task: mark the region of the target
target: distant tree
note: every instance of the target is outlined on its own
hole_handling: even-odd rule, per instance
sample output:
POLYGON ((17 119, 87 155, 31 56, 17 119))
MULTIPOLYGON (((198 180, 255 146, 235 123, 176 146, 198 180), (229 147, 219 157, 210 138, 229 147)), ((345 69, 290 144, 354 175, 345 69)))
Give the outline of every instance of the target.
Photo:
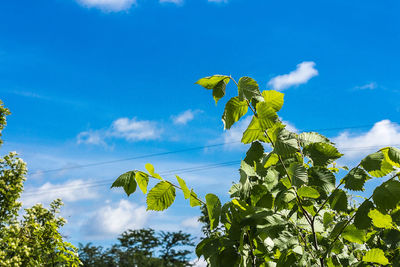
MULTIPOLYGON (((22 205, 18 200, 23 190, 23 183, 26 179, 25 176, 27 172, 26 165, 23 160, 19 158, 15 152, 12 152, 0 159, 0 266, 78 266, 80 262, 77 253, 77 249, 69 243, 65 242, 58 230, 67 222, 63 218, 58 216, 59 210, 62 204, 61 200, 57 199, 50 204, 50 209, 46 209, 40 203, 30 208, 25 210, 22 220, 17 219, 22 205)), ((6 116, 10 114, 9 110, 4 107, 0 100, 0 135, 6 124, 6 116)))
POLYGON ((177 250, 177 248, 186 247, 190 247, 194 246, 193 239, 190 234, 184 233, 181 231, 177 232, 161 232, 160 235, 161 239, 160 240, 161 245, 160 255, 164 266, 190 266, 188 257, 192 252, 186 249, 182 250, 177 250))

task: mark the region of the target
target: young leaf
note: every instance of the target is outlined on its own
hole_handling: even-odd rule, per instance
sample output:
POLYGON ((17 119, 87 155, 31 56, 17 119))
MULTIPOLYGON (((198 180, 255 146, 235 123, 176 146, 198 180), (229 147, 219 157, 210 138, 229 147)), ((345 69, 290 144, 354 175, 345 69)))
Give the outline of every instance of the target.
POLYGON ((297 192, 300 197, 315 198, 313 199, 319 198, 320 195, 319 192, 315 189, 311 187, 305 186, 300 188, 299 188, 297 192))
POLYGON ((249 101, 254 97, 259 96, 261 96, 257 82, 253 79, 249 77, 242 77, 239 79, 238 86, 238 90, 239 100, 242 101, 246 99, 249 101))
POLYGON ((230 76, 220 75, 214 75, 212 76, 206 77, 199 80, 195 83, 202 86, 207 89, 212 89, 213 91, 213 95, 216 105, 218 101, 218 100, 222 98, 225 94, 226 85, 228 84, 230 80, 230 76))
POLYGON ((350 242, 361 244, 364 244, 366 240, 366 235, 365 231, 357 229, 354 225, 348 225, 345 229, 341 235, 342 237, 350 242))
POLYGON ((278 118, 276 111, 265 102, 261 102, 257 103, 256 108, 257 111, 259 124, 262 130, 266 130, 274 126, 274 125, 278 118))
POLYGON ((145 173, 140 171, 137 171, 135 177, 136 181, 139 186, 139 187, 144 194, 148 193, 147 192, 147 188, 149 180, 149 178, 148 174, 145 173))
POLYGON ((284 94, 280 92, 273 90, 266 90, 262 92, 262 96, 263 96, 265 102, 277 112, 278 111, 282 108, 284 101, 284 94))
POLYGON ((197 199, 197 194, 192 190, 194 189, 191 189, 190 194, 190 206, 193 207, 197 206, 201 206, 201 202, 197 199))
POLYGON ((329 201, 331 208, 337 211, 347 211, 348 202, 346 192, 340 189, 336 189, 338 190, 334 191, 332 196, 329 201))
POLYGON ((212 194, 208 194, 205 196, 207 208, 210 221, 210 228, 211 230, 215 229, 218 225, 221 211, 221 203, 219 199, 216 195, 212 194))
POLYGON ((369 211, 368 215, 372 220, 373 225, 379 228, 391 229, 392 227, 392 220, 391 216, 386 214, 386 215, 383 214, 377 210, 373 210, 369 211))
POLYGON ((128 184, 131 178, 135 176, 135 172, 133 171, 129 171, 119 176, 113 183, 111 187, 111 188, 116 187, 123 187, 128 184))
POLYGON ((390 180, 386 182, 375 188, 374 192, 373 193, 373 200, 377 207, 381 209, 386 210, 392 209, 396 207, 400 201, 400 182, 392 180, 390 180))
POLYGON ((361 161, 360 165, 371 175, 375 177, 381 177, 385 176, 390 173, 393 169, 392 165, 388 163, 385 159, 384 155, 381 151, 370 154, 361 161))
POLYGON ((370 227, 372 221, 368 215, 369 211, 374 207, 372 202, 368 200, 366 200, 361 204, 357 210, 354 220, 354 225, 359 229, 366 229, 370 227))
POLYGON ((242 143, 247 144, 248 144, 254 141, 261 141, 265 142, 266 140, 266 136, 265 138, 264 132, 260 125, 259 120, 258 121, 257 117, 253 116, 252 120, 249 125, 248 127, 243 134, 241 141, 242 143))
POLYGON ((344 187, 351 190, 358 191, 364 191, 364 185, 366 181, 370 178, 366 172, 362 169, 357 167, 351 170, 343 179, 344 179, 344 187))
POLYGON ((187 186, 184 180, 177 175, 176 176, 176 177, 181 188, 183 192, 184 196, 185 200, 186 199, 190 198, 190 191, 187 186))
POLYGON ((377 248, 375 248, 368 251, 367 252, 363 257, 362 260, 365 262, 376 263, 384 265, 390 264, 387 258, 385 257, 384 253, 381 249, 377 248))
POLYGON ((246 101, 240 101, 238 97, 232 97, 226 104, 224 112, 222 116, 222 120, 224 124, 224 129, 230 129, 232 125, 236 122, 243 116, 247 113, 248 109, 248 105, 246 101))
POLYGON ((160 181, 155 187, 150 190, 147 196, 147 210, 151 210, 160 211, 164 210, 171 206, 175 199, 175 188, 169 183, 165 181, 160 181))
POLYGON ((145 166, 146 169, 152 177, 157 178, 157 179, 162 180, 161 176, 159 174, 155 173, 154 166, 152 164, 148 163, 145 166))

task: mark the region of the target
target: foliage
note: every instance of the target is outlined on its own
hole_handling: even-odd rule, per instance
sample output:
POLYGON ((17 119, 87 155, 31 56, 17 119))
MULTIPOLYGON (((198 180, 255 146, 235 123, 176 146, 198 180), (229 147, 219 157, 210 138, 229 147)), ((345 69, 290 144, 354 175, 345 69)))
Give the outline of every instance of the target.
MULTIPOLYGON (((76 249, 70 244, 64 241, 62 235, 57 231, 67 222, 62 218, 57 216, 62 203, 59 199, 52 202, 49 209, 45 209, 42 205, 38 204, 26 210, 22 220, 18 220, 19 212, 21 204, 18 200, 23 190, 23 184, 27 172, 26 165, 23 160, 19 158, 15 152, 12 152, 0 159, 0 266, 78 266, 79 262, 76 249)), ((2 130, 6 124, 6 116, 10 112, 0 103, 0 135, 2 130)))
POLYGON ((118 239, 120 244, 115 244, 106 250, 99 246, 94 246, 90 243, 85 245, 79 244, 79 255, 84 267, 99 267, 106 266, 110 267, 115 266, 123 267, 134 266, 153 267, 182 266, 191 266, 188 257, 191 252, 183 248, 194 246, 190 235, 182 232, 161 232, 156 234, 153 229, 142 229, 138 230, 131 230, 125 231, 118 239))
POLYGON ((222 119, 227 130, 250 110, 252 114, 252 120, 242 136, 242 142, 251 145, 239 169, 240 180, 228 191, 232 200, 222 205, 217 195, 207 194, 204 202, 193 191, 188 189, 184 181, 179 177, 178 184, 165 180, 156 173, 152 165, 146 164, 147 173, 134 170, 129 180, 120 176, 111 187, 123 187, 128 195, 136 191, 125 188, 134 188, 133 184, 139 183, 138 174, 146 179, 153 178, 161 181, 147 193, 148 210, 166 210, 175 200, 175 189, 182 189, 185 199, 190 199, 190 206, 201 205, 203 213, 207 209, 207 216, 202 216, 210 228, 206 237, 197 245, 196 252, 199 257, 203 256, 210 266, 360 266, 381 265, 400 266, 400 184, 399 180, 400 150, 392 147, 387 147, 367 156, 356 166, 350 170, 346 167, 338 168, 335 161, 343 156, 329 139, 315 132, 294 133, 288 130, 279 118, 277 112, 282 108, 284 101, 283 93, 271 90, 260 91, 257 82, 249 77, 242 77, 237 83, 231 76, 217 75, 201 79, 196 83, 212 91, 215 102, 219 101, 225 94, 226 85, 232 80, 238 88, 238 96, 232 98, 227 102, 222 119), (358 204, 351 204, 351 191, 364 191, 365 181, 378 178, 382 182, 375 189, 372 195, 358 204))

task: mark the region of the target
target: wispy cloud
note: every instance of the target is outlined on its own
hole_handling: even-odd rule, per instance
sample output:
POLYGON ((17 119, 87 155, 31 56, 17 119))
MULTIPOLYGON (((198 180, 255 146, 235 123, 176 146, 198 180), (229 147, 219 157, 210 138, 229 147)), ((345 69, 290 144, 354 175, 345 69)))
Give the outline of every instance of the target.
POLYGON ((82 230, 85 236, 95 239, 104 239, 110 237, 114 237, 126 230, 131 229, 139 229, 144 227, 147 221, 149 214, 146 210, 145 206, 140 206, 126 200, 121 200, 115 204, 110 203, 102 207, 92 214, 82 226, 82 230))
POLYGON ((208 2, 221 3, 228 3, 228 0, 208 0, 208 2))
POLYGON ((136 0, 77 0, 80 4, 86 7, 91 8, 97 8, 103 11, 108 12, 117 12, 126 10, 130 9, 132 5, 136 4, 136 0))
POLYGON ((365 84, 361 86, 356 86, 355 89, 364 90, 372 90, 377 88, 378 86, 376 82, 372 82, 365 84))
POLYGON ((199 110, 195 110, 195 111, 189 109, 175 116, 173 116, 171 117, 174 124, 179 125, 186 125, 188 122, 193 120, 196 114, 203 112, 199 110))
POLYGON ((273 78, 268 82, 269 86, 276 90, 283 90, 293 86, 297 86, 301 84, 307 83, 311 78, 318 75, 318 71, 315 68, 315 62, 309 61, 305 61, 299 64, 298 63, 296 70, 292 71, 288 74, 280 75, 273 78))
POLYGON ((100 145, 107 146, 106 139, 115 138, 125 139, 130 142, 140 141, 145 140, 153 140, 157 139, 161 137, 162 130, 155 121, 143 120, 139 120, 135 117, 131 119, 127 118, 120 118, 114 121, 108 129, 92 130, 84 131, 78 134, 77 139, 77 144, 83 144, 100 145))
POLYGON ((188 228, 199 229, 200 227, 200 222, 198 221, 199 217, 192 217, 188 218, 182 221, 181 225, 183 226, 181 227, 188 228))
POLYGON ((344 153, 347 159, 355 159, 361 157, 378 150, 383 147, 393 145, 391 146, 400 145, 400 125, 397 124, 388 120, 383 120, 374 124, 374 126, 368 131, 360 134, 352 133, 348 131, 342 132, 336 137, 332 139, 337 145, 340 151, 344 153))
POLYGON ((159 0, 160 3, 172 3, 178 5, 179 5, 183 4, 183 0, 159 0))
POLYGON ((74 202, 82 200, 93 199, 98 197, 97 191, 90 188, 84 186, 89 182, 78 179, 74 180, 67 181, 63 183, 55 184, 48 182, 38 187, 30 187, 23 193, 22 198, 22 202, 24 206, 29 207, 35 204, 40 203, 48 204, 52 201, 57 198, 61 198, 65 202, 74 202))

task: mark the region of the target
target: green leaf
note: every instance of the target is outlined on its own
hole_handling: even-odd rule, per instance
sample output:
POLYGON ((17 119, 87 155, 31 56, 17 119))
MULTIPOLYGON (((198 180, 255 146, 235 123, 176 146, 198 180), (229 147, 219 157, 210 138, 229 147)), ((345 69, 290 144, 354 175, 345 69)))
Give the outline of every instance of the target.
POLYGON ((329 212, 325 212, 323 216, 323 224, 325 228, 328 228, 330 224, 334 221, 334 216, 329 212))
POLYGON ((137 171, 135 177, 136 181, 139 186, 139 187, 144 194, 148 193, 147 192, 147 188, 149 180, 149 178, 148 174, 145 173, 140 171, 137 171))
POLYGON ((348 201, 347 197, 346 192, 340 189, 337 189, 337 190, 333 192, 333 194, 330 199, 329 202, 332 209, 338 211, 347 211, 348 201))
POLYGON ((332 144, 328 138, 318 133, 314 132, 302 132, 298 137, 298 139, 302 147, 308 146, 309 145, 313 143, 323 143, 332 144))
POLYGON ((276 122, 278 118, 276 111, 265 102, 258 102, 256 106, 256 112, 257 110, 259 124, 262 130, 266 130, 273 127, 276 122))
POLYGON ((292 174, 292 184, 297 187, 299 187, 302 185, 307 183, 308 181, 308 175, 307 171, 303 165, 303 164, 295 162, 290 165, 290 171, 292 174))
POLYGON ((339 153, 337 149, 332 145, 331 144, 318 142, 319 143, 312 143, 306 146, 303 151, 306 156, 312 159, 314 165, 319 166, 326 166, 342 156, 343 154, 339 153))
POLYGON ((388 163, 385 159, 384 155, 381 151, 370 154, 361 161, 360 165, 371 175, 375 177, 381 177, 385 176, 390 173, 393 169, 392 165, 388 163))
POLYGON ((160 181, 155 187, 150 190, 147 196, 147 210, 161 211, 166 209, 170 206, 171 206, 175 199, 175 188, 170 183, 165 181, 160 181))
POLYGON ((341 235, 342 237, 343 238, 353 243, 364 244, 366 240, 366 235, 365 231, 357 229, 354 225, 348 225, 345 229, 341 235))
POLYGON ((185 200, 186 199, 190 198, 190 191, 187 186, 184 180, 177 175, 176 176, 176 177, 181 188, 183 192, 184 196, 185 200))
POLYGON ((201 202, 197 199, 197 194, 192 190, 194 189, 191 189, 190 194, 190 206, 193 207, 197 206, 201 206, 201 202))
POLYGON ((370 210, 368 214, 368 215, 372 220, 373 225, 379 228, 391 229, 392 227, 392 220, 391 216, 386 214, 386 215, 383 214, 377 210, 370 210))
POLYGON ((210 221, 210 228, 211 230, 215 229, 218 225, 221 212, 221 203, 219 199, 216 195, 212 194, 207 194, 205 197, 206 201, 207 209, 210 221))
POLYGON ((314 186, 315 186, 321 189, 320 193, 323 192, 328 195, 335 187, 335 185, 336 179, 334 175, 331 171, 324 167, 313 167, 308 169, 309 177, 309 185, 314 186))
POLYGON ((390 264, 387 258, 385 257, 384 253, 381 249, 375 248, 368 251, 367 252, 363 257, 362 260, 365 262, 376 263, 384 265, 390 264))
POLYGON ((266 136, 265 138, 264 132, 260 125, 259 120, 258 121, 257 117, 253 116, 252 120, 249 125, 248 127, 243 134, 241 141, 242 143, 246 144, 250 143, 254 141, 261 141, 265 142, 266 140, 266 136))
POLYGON ((364 191, 364 185, 366 181, 370 178, 366 172, 362 169, 357 167, 351 170, 343 179, 344 179, 344 187, 351 190, 358 191, 364 191))
POLYGON ((131 178, 135 176, 135 172, 133 171, 129 171, 119 176, 113 183, 111 187, 111 188, 118 187, 123 187, 128 184, 131 178))
POLYGON ((383 152, 386 161, 392 165, 398 167, 400 167, 400 149, 392 147, 388 147, 380 150, 383 152))
POLYGON ((280 129, 279 133, 275 142, 274 152, 279 155, 284 156, 288 156, 293 154, 297 152, 299 149, 298 143, 295 134, 294 134, 290 132, 285 129, 280 129))
POLYGON ((368 215, 369 212, 374 206, 372 202, 368 200, 365 200, 359 207, 357 210, 354 220, 354 225, 359 229, 366 229, 370 227, 372 221, 368 215))
POLYGON ((261 96, 257 82, 253 79, 249 77, 241 77, 239 80, 238 84, 238 88, 239 100, 242 101, 246 99, 250 101, 253 97, 260 96, 261 96))
POLYGON ((199 80, 195 83, 202 86, 207 89, 212 89, 213 91, 213 95, 216 105, 218 101, 218 100, 222 98, 225 94, 226 86, 229 82, 230 81, 230 77, 229 76, 221 75, 215 75, 207 77, 206 77, 199 80))
POLYGON ((318 191, 315 189, 311 187, 307 186, 302 186, 304 187, 299 188, 297 192, 300 197, 304 197, 316 199, 319 198, 320 195, 318 191))
POLYGON ((266 160, 264 164, 264 168, 267 168, 276 164, 279 160, 279 156, 277 154, 273 153, 269 153, 266 158, 266 160))
POLYGON ((145 166, 146 170, 149 172, 150 176, 151 176, 160 180, 162 180, 161 176, 159 174, 155 173, 154 166, 152 164, 148 163, 145 166))
POLYGON ((256 141, 252 143, 249 149, 246 153, 246 156, 244 160, 247 164, 254 166, 254 162, 260 162, 260 160, 262 157, 264 153, 264 148, 261 143, 256 141))
POLYGON ((130 196, 130 194, 134 193, 136 190, 137 185, 135 180, 133 174, 129 177, 129 182, 123 186, 124 190, 128 197, 130 196))
POLYGON ((265 102, 277 112, 278 111, 281 109, 284 103, 284 94, 280 92, 273 90, 266 90, 262 92, 262 96, 263 96, 265 102))
POLYGON ((224 124, 224 129, 230 129, 232 125, 236 122, 243 116, 247 113, 248 109, 248 105, 246 101, 239 101, 239 97, 232 97, 226 104, 224 112, 222 116, 222 120, 224 124))
POLYGON ((394 209, 398 204, 400 200, 400 182, 392 180, 390 180, 386 182, 375 188, 374 192, 373 193, 373 200, 377 207, 384 210, 394 209))

